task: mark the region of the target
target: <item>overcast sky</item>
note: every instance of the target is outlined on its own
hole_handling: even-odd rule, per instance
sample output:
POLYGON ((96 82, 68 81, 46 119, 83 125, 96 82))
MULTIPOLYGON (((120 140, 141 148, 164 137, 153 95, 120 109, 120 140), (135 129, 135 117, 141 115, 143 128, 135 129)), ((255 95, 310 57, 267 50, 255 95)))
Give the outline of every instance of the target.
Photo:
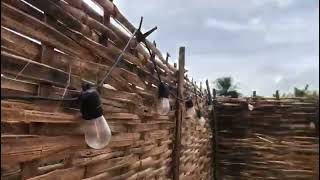
POLYGON ((232 76, 244 95, 252 95, 252 90, 256 90, 258 95, 271 96, 278 88, 282 92, 293 91, 293 87, 303 87, 308 83, 311 89, 319 89, 319 0, 313 0, 160 0, 115 0, 114 2, 128 19, 137 26, 140 16, 144 16, 144 28, 148 29, 158 25, 158 29, 148 40, 156 40, 158 46, 164 54, 168 51, 172 56, 171 60, 176 62, 179 46, 186 46, 186 64, 189 70, 189 76, 198 81, 208 79, 212 81, 219 77, 226 76, 232 76))

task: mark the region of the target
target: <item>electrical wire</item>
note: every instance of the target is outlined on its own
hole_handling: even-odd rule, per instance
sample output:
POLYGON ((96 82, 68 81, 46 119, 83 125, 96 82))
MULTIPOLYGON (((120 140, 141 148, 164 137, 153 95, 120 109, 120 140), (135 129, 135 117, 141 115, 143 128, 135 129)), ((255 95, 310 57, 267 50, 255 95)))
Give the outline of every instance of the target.
POLYGON ((71 81, 71 66, 69 63, 69 74, 67 84, 65 88, 61 99, 63 99, 65 96, 68 88, 69 88, 71 81))
POLYGON ((110 76, 112 72, 121 60, 122 57, 129 46, 132 40, 138 31, 136 29, 127 43, 125 47, 121 53, 118 57, 116 61, 112 66, 108 72, 106 74, 102 80, 97 86, 98 87, 104 86, 103 85, 105 80, 110 76))
MULTIPOLYGON (((64 89, 63 95, 62 95, 61 99, 65 99, 64 98, 71 83, 71 66, 69 62, 69 72, 67 84, 64 89)), ((61 102, 63 101, 60 101, 58 106, 57 107, 55 111, 56 113, 58 111, 61 105, 61 102)))
POLYGON ((187 98, 183 99, 178 97, 178 96, 173 93, 169 91, 170 94, 174 96, 174 98, 178 99, 180 101, 185 102, 189 99, 187 98))
POLYGON ((21 70, 21 72, 20 70, 16 76, 15 76, 14 80, 18 80, 17 79, 28 66, 31 62, 32 61, 28 61, 28 62, 21 70))
MULTIPOLYGON (((155 61, 155 57, 154 55, 147 44, 146 42, 145 45, 150 55, 150 58, 154 66, 154 68, 156 71, 158 78, 158 79, 160 82, 161 84, 162 82, 161 78, 158 67, 155 61)), ((169 93, 175 97, 177 99, 184 102, 188 99, 182 99, 177 96, 173 93, 169 91, 169 93)))
MULTIPOLYGON (((75 101, 79 99, 77 98, 64 98, 67 89, 70 84, 70 79, 71 69, 69 66, 69 79, 66 87, 65 88, 62 98, 43 97, 37 96, 15 96, 5 95, 1 95, 1 100, 11 99, 22 100, 39 100, 58 101, 75 101)), ((125 47, 120 54, 115 62, 110 69, 103 78, 99 84, 98 83, 96 84, 97 88, 98 88, 102 87, 106 79, 108 78, 119 63, 121 61, 122 57, 129 46, 131 42, 136 35, 140 28, 135 30, 131 37, 128 41, 125 47)), ((155 62, 153 58, 153 62, 158 75, 159 81, 162 82, 162 81, 155 62)), ((29 61, 17 75, 15 78, 16 79, 26 68, 29 64, 30 63, 29 61)), ((150 49, 148 47, 149 53, 151 53, 150 49)), ((142 20, 140 21, 140 25, 141 27, 142 20)))
MULTIPOLYGON (((69 69, 69 78, 68 83, 63 94, 63 97, 61 98, 48 97, 34 96, 29 95, 27 96, 8 95, 1 95, 1 100, 6 100, 10 99, 15 100, 34 100, 53 101, 77 101, 79 100, 78 96, 77 98, 64 98, 66 91, 70 83, 70 79, 71 69, 69 69)), ((124 53, 129 46, 130 43, 135 36, 137 32, 137 30, 135 30, 125 47, 119 56, 116 61, 104 77, 102 81, 98 85, 98 87, 101 87, 106 79, 107 79, 120 61, 124 53)), ((21 74, 28 65, 29 64, 26 64, 23 69, 19 72, 15 79, 21 74)))
POLYGON ((159 70, 155 61, 155 56, 152 52, 146 42, 145 44, 147 49, 150 55, 150 58, 152 62, 154 65, 154 67, 156 71, 158 78, 160 82, 161 84, 162 82, 161 77, 159 71, 159 70))

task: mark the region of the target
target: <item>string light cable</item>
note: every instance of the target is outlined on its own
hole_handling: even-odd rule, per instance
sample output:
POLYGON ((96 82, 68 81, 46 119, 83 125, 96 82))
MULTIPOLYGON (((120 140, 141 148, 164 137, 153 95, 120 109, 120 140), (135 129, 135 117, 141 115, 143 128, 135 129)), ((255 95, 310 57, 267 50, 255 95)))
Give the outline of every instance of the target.
MULTIPOLYGON (((96 85, 98 89, 99 88, 102 87, 105 81, 111 74, 113 70, 114 70, 121 60, 125 52, 128 48, 132 40, 136 37, 138 44, 142 41, 156 29, 156 27, 149 31, 144 34, 142 34, 140 30, 142 25, 143 17, 141 17, 139 28, 135 30, 124 48, 121 53, 118 57, 116 61, 100 82, 100 83, 96 85)), ((34 100, 53 101, 78 101, 80 97, 70 98, 64 98, 66 91, 70 84, 70 75, 71 71, 69 71, 69 78, 63 95, 62 98, 48 97, 37 96, 29 95, 22 96, 16 95, 2 95, 1 93, 1 100, 10 100, 8 99, 17 100, 34 100)), ((28 65, 29 64, 26 64, 23 69, 19 72, 15 79, 22 74, 22 73, 28 65)))

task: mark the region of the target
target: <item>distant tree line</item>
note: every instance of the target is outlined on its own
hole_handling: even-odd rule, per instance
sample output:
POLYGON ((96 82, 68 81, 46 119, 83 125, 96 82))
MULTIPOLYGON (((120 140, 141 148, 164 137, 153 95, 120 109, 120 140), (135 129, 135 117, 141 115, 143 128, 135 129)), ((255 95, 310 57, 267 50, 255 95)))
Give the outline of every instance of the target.
MULTIPOLYGON (((217 95, 220 96, 224 96, 228 97, 237 98, 241 96, 241 94, 238 90, 238 86, 237 85, 236 86, 232 77, 220 77, 222 78, 217 78, 216 81, 214 81, 216 89, 217 95)), ((309 90, 309 86, 308 83, 305 87, 300 89, 301 88, 294 87, 294 91, 292 92, 287 93, 283 93, 281 97, 283 98, 298 97, 303 97, 313 99, 319 99, 319 91, 313 90, 309 90)), ((258 98, 261 96, 255 96, 258 98)), ((274 97, 277 95, 273 94, 274 97)))
POLYGON ((313 91, 308 89, 309 87, 308 83, 304 88, 300 89, 301 88, 294 87, 294 91, 292 92, 287 93, 283 93, 282 96, 283 98, 298 97, 303 97, 307 98, 318 99, 319 97, 319 91, 313 90, 313 91))

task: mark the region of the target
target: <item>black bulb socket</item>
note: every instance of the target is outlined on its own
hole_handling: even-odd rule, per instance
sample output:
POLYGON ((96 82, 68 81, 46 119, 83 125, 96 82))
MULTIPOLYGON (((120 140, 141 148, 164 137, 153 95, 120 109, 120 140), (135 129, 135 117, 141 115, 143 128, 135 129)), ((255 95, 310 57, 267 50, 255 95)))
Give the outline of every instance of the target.
POLYGON ((158 92, 159 98, 169 98, 169 90, 168 86, 163 83, 160 83, 158 89, 159 87, 158 91, 160 92, 158 92))
POLYGON ((192 99, 190 97, 185 103, 186 108, 188 109, 193 107, 194 106, 193 103, 192 99))
POLYGON ((88 85, 84 85, 83 87, 83 91, 81 93, 79 97, 80 103, 80 111, 82 115, 82 118, 86 120, 91 120, 99 117, 103 115, 102 105, 100 96, 96 89, 92 88, 88 85))
POLYGON ((197 117, 200 118, 204 115, 203 114, 201 110, 199 109, 195 112, 197 113, 197 117))

